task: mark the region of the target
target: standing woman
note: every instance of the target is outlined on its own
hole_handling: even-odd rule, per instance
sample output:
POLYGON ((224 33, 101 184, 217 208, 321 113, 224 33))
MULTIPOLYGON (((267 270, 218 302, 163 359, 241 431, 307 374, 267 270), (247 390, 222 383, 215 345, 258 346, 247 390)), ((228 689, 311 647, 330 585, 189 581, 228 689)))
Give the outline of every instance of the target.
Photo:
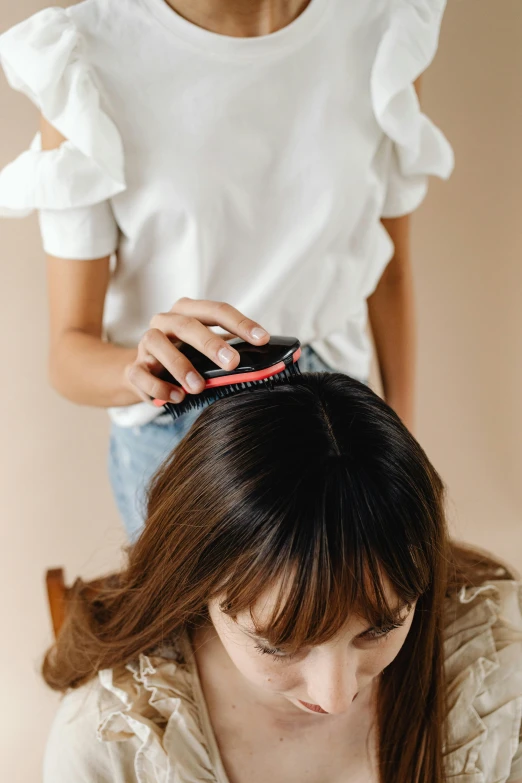
POLYGON ((135 538, 143 524, 142 492, 152 473, 198 416, 191 411, 174 424, 150 398, 181 400, 184 392, 157 379, 164 367, 192 393, 202 390, 202 381, 175 347, 177 339, 190 343, 227 370, 236 367, 238 356, 210 327, 217 327, 261 346, 275 333, 299 336, 305 347, 301 366, 308 371, 335 368, 365 382, 368 378, 372 348, 365 329, 370 316, 386 400, 411 428, 413 415, 414 325, 409 243, 409 216, 425 197, 428 175, 449 176, 454 162, 448 141, 420 110, 414 84, 435 55, 445 0, 373 0, 363 3, 327 0, 86 0, 67 9, 47 8, 0 37, 0 57, 10 85, 30 96, 42 113, 42 129, 30 148, 0 174, 0 211, 21 216, 37 208, 48 262, 51 331, 50 376, 55 389, 73 402, 109 408, 111 419, 110 479, 129 537, 135 538))

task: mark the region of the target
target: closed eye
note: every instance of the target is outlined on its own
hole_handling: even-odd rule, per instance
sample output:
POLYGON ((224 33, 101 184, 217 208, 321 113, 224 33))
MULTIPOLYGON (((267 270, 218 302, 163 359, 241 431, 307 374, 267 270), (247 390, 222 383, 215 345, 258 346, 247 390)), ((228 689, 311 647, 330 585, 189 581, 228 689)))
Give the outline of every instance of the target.
POLYGON ((276 659, 289 660, 296 657, 297 653, 289 653, 279 648, 272 648, 265 646, 261 644, 256 644, 255 648, 260 654, 264 655, 268 655, 276 659))
MULTIPOLYGON (((400 627, 404 626, 407 618, 385 626, 370 628, 355 638, 370 641, 377 641, 386 638, 391 632, 400 627)), ((290 653, 281 648, 271 647, 257 642, 255 648, 261 655, 268 655, 276 659, 288 661, 298 656, 299 652, 290 653)))
POLYGON ((384 638, 390 634, 394 630, 404 625, 405 619, 395 623, 377 628, 371 628, 361 634, 358 638, 374 640, 384 638))

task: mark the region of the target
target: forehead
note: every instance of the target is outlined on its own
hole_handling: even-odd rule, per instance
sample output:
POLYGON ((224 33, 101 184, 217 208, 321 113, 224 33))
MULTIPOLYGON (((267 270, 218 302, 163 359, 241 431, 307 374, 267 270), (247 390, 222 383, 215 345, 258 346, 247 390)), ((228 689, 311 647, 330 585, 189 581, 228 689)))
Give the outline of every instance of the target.
MULTIPOLYGON (((244 628, 251 631, 258 627, 265 627, 285 602, 285 599, 290 591, 291 584, 283 584, 283 580, 279 579, 273 584, 267 587, 251 607, 237 614, 237 622, 244 628)), ((399 612, 408 604, 399 598, 386 574, 381 573, 381 584, 385 598, 389 605, 399 612)), ((351 610, 351 618, 365 621, 364 611, 355 609, 351 610)), ((350 618, 346 618, 348 623, 350 618)))

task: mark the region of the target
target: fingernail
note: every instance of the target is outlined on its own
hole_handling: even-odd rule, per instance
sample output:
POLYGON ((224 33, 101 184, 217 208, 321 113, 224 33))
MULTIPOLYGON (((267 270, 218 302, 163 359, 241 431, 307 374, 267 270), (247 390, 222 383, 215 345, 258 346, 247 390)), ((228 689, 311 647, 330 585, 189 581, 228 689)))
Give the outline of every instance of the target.
POLYGON ((199 392, 201 385, 201 378, 194 372, 189 372, 186 376, 186 383, 189 388, 190 389, 195 392, 199 392))
POLYGON ((218 351, 218 357, 222 363, 228 364, 230 362, 236 357, 236 352, 231 349, 232 348, 224 347, 218 351))
POLYGON ((251 336, 255 339, 264 339, 267 335, 268 337, 268 332, 260 327, 256 327, 251 330, 251 336))
POLYGON ((176 403, 180 403, 182 401, 183 397, 183 393, 180 391, 175 390, 170 393, 170 400, 176 403))

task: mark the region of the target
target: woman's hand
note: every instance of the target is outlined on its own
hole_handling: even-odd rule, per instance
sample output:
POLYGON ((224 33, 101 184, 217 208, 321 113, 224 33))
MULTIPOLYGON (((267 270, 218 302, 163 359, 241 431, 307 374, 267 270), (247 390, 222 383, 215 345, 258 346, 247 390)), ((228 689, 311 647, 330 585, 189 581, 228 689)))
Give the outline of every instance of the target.
POLYGON ((229 304, 205 300, 195 300, 185 297, 177 301, 169 312, 156 315, 151 321, 149 330, 144 334, 138 346, 138 352, 135 361, 125 367, 126 384, 145 401, 150 402, 152 398, 158 406, 167 401, 180 403, 187 393, 199 394, 204 388, 205 382, 189 361, 175 346, 183 342, 191 345, 225 370, 233 370, 239 364, 239 353, 225 341, 227 336, 237 336, 254 345, 265 345, 271 337, 260 325, 245 316, 229 304), (181 384, 182 388, 162 380, 159 376, 165 369, 181 384), (230 335, 220 336, 210 330, 208 326, 218 326, 227 331, 230 335))

